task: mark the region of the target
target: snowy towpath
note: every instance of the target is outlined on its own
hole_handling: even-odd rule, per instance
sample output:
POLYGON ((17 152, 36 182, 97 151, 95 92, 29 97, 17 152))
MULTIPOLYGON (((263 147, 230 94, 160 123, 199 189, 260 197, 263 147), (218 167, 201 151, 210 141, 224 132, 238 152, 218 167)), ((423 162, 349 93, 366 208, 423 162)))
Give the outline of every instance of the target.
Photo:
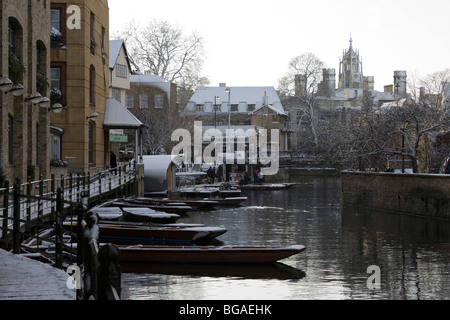
POLYGON ((41 262, 36 261, 19 255, 15 255, 0 248, 0 300, 75 300, 76 294, 75 290, 70 290, 67 285, 67 280, 69 276, 63 271, 41 262))

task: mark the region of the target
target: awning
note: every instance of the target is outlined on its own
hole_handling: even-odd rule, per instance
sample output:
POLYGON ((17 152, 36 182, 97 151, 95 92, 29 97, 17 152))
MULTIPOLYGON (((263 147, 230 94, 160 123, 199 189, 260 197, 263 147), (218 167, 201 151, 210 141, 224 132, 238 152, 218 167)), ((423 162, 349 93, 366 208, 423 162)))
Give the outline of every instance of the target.
POLYGON ((172 161, 174 157, 178 157, 179 156, 165 155, 151 155, 147 156, 143 156, 144 170, 144 184, 145 192, 164 191, 172 192, 175 187, 175 165, 172 161))
POLYGON ((107 98, 105 115, 103 125, 104 128, 109 129, 135 129, 140 128, 145 125, 138 119, 126 108, 118 101, 114 98, 107 98))

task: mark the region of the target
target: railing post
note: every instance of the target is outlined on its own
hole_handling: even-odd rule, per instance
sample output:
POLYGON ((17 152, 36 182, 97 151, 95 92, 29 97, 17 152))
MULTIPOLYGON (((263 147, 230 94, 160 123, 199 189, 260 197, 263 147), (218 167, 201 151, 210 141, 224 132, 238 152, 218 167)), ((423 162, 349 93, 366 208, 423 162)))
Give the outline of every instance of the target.
POLYGON ((2 234, 2 239, 5 250, 7 247, 8 230, 9 210, 9 182, 7 179, 4 184, 5 191, 3 201, 3 206, 4 210, 3 213, 2 234))
MULTIPOLYGON (((53 172, 51 175, 51 192, 52 198, 55 194, 55 176, 53 172)), ((51 205, 51 214, 52 220, 55 216, 55 209, 52 200, 51 205)))
POLYGON ((14 201, 13 212, 13 253, 15 254, 19 254, 20 252, 20 185, 17 181, 14 186, 13 201, 14 201))
POLYGON ((56 235, 55 240, 55 259, 56 267, 60 269, 62 268, 62 238, 63 204, 63 197, 62 192, 63 192, 61 188, 58 188, 57 192, 56 205, 56 212, 55 231, 56 235))
POLYGON ((32 201, 30 195, 31 197, 32 187, 32 182, 30 177, 28 177, 28 182, 26 186, 27 201, 27 215, 26 217, 27 223, 28 221, 27 225, 29 225, 28 222, 29 223, 31 219, 31 205, 32 201))

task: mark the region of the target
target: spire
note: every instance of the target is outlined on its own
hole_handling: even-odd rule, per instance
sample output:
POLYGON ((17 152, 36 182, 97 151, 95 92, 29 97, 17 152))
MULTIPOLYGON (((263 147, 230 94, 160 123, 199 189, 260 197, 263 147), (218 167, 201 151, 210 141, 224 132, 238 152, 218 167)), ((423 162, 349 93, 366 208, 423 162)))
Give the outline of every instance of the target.
POLYGON ((349 44, 350 42, 350 50, 354 49, 352 47, 353 40, 352 39, 352 33, 350 33, 350 39, 349 44))

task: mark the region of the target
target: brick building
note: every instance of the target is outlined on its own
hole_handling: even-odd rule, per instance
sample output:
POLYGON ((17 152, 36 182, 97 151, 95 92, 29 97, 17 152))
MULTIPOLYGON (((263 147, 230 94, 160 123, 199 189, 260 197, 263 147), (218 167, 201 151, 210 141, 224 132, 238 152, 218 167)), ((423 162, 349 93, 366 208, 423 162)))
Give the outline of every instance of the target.
POLYGON ((51 116, 51 124, 63 130, 61 160, 66 161, 71 171, 84 171, 95 168, 103 168, 109 163, 109 132, 103 125, 107 99, 109 95, 109 14, 107 0, 90 1, 86 0, 51 0, 51 28, 45 30, 51 30, 51 93, 52 103, 59 103, 68 108, 62 112, 51 116))
POLYGON ((40 174, 47 178, 50 173, 48 144, 50 128, 49 115, 49 88, 46 84, 50 73, 49 57, 50 53, 50 39, 48 30, 50 29, 50 5, 48 1, 34 0, 17 0, 13 1, 0 1, 0 36, 1 46, 0 63, 1 73, 0 88, 2 92, 0 100, 1 119, 0 126, 0 137, 1 141, 0 150, 0 166, 2 170, 2 177, 13 183, 16 178, 26 182, 27 177, 38 178, 40 174))

